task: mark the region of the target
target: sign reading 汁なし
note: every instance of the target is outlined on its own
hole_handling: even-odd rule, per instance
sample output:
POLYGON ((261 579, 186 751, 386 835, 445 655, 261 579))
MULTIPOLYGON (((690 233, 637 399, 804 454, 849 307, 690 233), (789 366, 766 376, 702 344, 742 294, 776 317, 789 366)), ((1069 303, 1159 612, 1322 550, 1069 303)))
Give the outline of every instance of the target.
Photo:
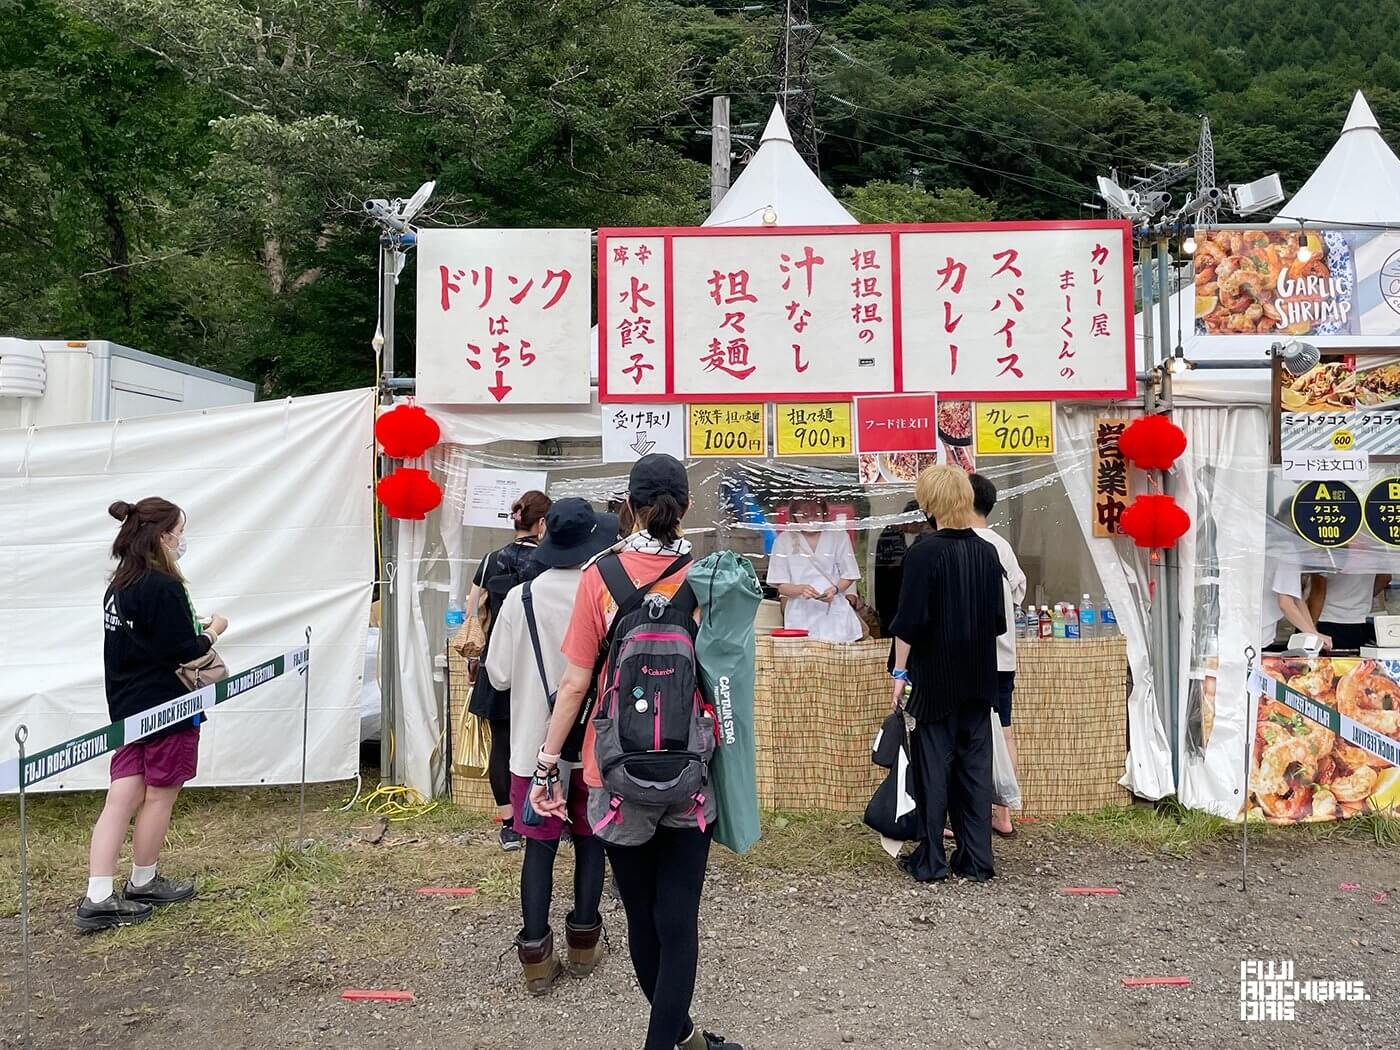
POLYGON ((419 232, 417 294, 417 395, 420 401, 447 404, 587 404, 590 399, 590 238, 588 230, 427 229, 419 232))
POLYGON ((601 416, 603 461, 607 463, 624 463, 633 462, 648 454, 666 454, 678 459, 685 459, 686 409, 683 405, 629 404, 614 403, 600 406, 601 416))
POLYGON ((600 395, 602 401, 834 401, 854 395, 937 389, 966 399, 1093 398, 1125 395, 1133 391, 1130 230, 1124 222, 1090 221, 1049 224, 1012 223, 953 226, 600 230, 598 239, 600 395))

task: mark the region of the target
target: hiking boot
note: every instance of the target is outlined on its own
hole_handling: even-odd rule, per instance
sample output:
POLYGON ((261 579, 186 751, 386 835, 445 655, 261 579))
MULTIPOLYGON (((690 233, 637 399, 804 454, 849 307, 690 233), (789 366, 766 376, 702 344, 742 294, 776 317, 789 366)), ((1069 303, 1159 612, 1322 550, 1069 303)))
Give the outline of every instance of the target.
POLYGON ((745 1050, 742 1045, 725 1039, 712 1033, 695 1029, 689 1038, 677 1045, 678 1050, 745 1050))
POLYGON ((157 907, 167 906, 187 900, 195 896, 196 892, 195 884, 191 881, 176 882, 163 876, 158 875, 141 887, 134 886, 128 881, 124 891, 124 896, 128 901, 145 903, 157 907))
POLYGON ((602 926, 601 918, 589 926, 577 926, 573 921, 574 917, 572 911, 566 918, 566 966, 570 973, 577 977, 586 977, 594 971, 601 960, 603 953, 603 946, 601 942, 602 926))
POLYGON ((508 852, 518 851, 522 848, 524 843, 523 836, 512 827, 503 825, 499 833, 499 842, 502 850, 508 852))
POLYGON ((79 930, 92 931, 142 923, 150 919, 154 913, 154 909, 150 904, 126 899, 114 893, 101 903, 94 903, 85 895, 77 907, 74 922, 79 930))
POLYGON ((523 940, 523 933, 516 938, 515 945, 522 968, 526 988, 530 995, 540 996, 548 994, 553 983, 561 971, 561 965, 554 950, 552 929, 541 939, 534 941, 523 940))

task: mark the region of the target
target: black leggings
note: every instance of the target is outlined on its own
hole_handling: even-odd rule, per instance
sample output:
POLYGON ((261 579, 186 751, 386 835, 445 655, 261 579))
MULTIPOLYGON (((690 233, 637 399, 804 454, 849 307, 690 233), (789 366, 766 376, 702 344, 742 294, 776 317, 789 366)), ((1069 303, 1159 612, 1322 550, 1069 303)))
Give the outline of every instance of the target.
POLYGON ((490 720, 491 744, 488 765, 488 777, 496 806, 505 806, 510 805, 511 772, 509 767, 510 755, 510 722, 508 718, 490 720))
POLYGON ((694 1030, 689 1011, 692 1002, 698 963, 698 915, 712 830, 659 828, 651 840, 639 846, 605 846, 628 919, 630 952, 636 977, 652 1008, 644 1050, 672 1050, 694 1030))
MULTIPOLYGON (((553 886, 553 866, 560 843, 527 839, 521 879, 522 937, 529 942, 542 939, 549 932, 549 917, 553 886)), ((575 855, 573 923, 577 926, 591 926, 598 921, 598 910, 603 888, 605 861, 602 843, 593 836, 578 835, 573 838, 575 855)))

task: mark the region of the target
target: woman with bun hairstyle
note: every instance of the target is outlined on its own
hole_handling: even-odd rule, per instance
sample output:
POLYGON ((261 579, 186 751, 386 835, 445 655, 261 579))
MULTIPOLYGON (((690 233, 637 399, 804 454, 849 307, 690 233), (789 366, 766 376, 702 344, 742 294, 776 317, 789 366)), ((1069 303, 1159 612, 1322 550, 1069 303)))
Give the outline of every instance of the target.
MULTIPOLYGON (((118 564, 104 595, 104 675, 109 714, 114 722, 181 696, 188 691, 176 672, 178 666, 204 657, 229 626, 222 615, 199 621, 177 564, 185 550, 185 516, 178 506, 157 496, 132 504, 117 500, 108 511, 121 525, 111 551, 118 564)), ((77 907, 75 923, 83 931, 144 922, 156 908, 194 897, 195 884, 157 875, 158 856, 180 788, 196 774, 199 739, 198 717, 117 749, 111 760, 111 785, 91 839, 88 891, 77 907), (113 891, 116 862, 134 816, 132 870, 122 893, 113 891)))
POLYGON ((545 530, 545 518, 551 506, 550 498, 541 491, 531 490, 522 494, 512 506, 512 522, 515 532, 514 541, 482 558, 467 605, 467 616, 480 615, 484 609, 486 643, 478 662, 468 666, 474 678, 468 712, 488 721, 491 729, 491 746, 488 763, 488 777, 501 824, 499 840, 502 849, 508 852, 521 850, 524 840, 515 828, 511 795, 510 690, 496 690, 488 675, 479 673, 487 659, 495 621, 510 590, 529 577, 533 568, 534 555, 545 530))

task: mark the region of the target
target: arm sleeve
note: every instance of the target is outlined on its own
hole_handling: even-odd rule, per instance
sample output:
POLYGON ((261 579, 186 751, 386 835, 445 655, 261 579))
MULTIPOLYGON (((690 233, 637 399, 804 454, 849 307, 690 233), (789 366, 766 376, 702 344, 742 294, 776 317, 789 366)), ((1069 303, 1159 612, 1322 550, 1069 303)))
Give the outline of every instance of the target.
POLYGON ((187 663, 206 655, 213 645, 207 636, 196 631, 191 607, 182 585, 175 579, 162 579, 159 586, 152 589, 150 606, 147 612, 149 637, 152 650, 168 657, 172 665, 187 663))
POLYGON ((487 648, 486 671, 491 685, 498 690, 504 691, 512 688, 512 670, 518 635, 524 627, 522 603, 519 590, 514 590, 506 597, 503 607, 494 627, 492 644, 487 648))
POLYGON ((1284 564, 1279 566, 1274 575, 1272 582, 1272 589, 1275 594, 1289 596, 1299 599, 1303 599, 1302 573, 1297 565, 1284 564))
POLYGON ((1023 603, 1027 592, 1028 580, 1014 552, 1008 549, 1009 563, 1004 566, 1011 591, 1013 605, 1019 605, 1023 603))
POLYGON ((912 547, 905 558, 897 608, 891 627, 891 633, 898 639, 912 643, 920 630, 930 622, 929 607, 930 597, 939 591, 939 583, 937 567, 927 550, 916 554, 912 547))
POLYGON ((602 644, 607 632, 602 605, 603 582, 597 567, 589 567, 581 578, 570 621, 561 649, 567 661, 574 666, 591 669, 597 662, 602 644))
POLYGON ((837 560, 838 579, 847 579, 858 580, 862 578, 849 534, 843 531, 838 534, 838 547, 837 560))
POLYGON ((775 543, 770 555, 766 578, 769 585, 774 586, 793 582, 790 565, 789 550, 789 537, 784 534, 780 534, 775 543))

